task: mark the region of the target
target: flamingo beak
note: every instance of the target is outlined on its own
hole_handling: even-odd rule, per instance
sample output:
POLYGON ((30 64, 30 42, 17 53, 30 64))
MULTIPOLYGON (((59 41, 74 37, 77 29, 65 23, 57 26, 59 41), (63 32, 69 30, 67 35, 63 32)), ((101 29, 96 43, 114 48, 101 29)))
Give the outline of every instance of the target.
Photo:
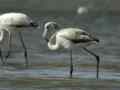
POLYGON ((98 43, 101 41, 96 37, 91 35, 89 37, 94 41, 98 43))
POLYGON ((48 42, 49 42, 49 39, 47 38, 44 39, 48 42))
POLYGON ((30 26, 35 28, 39 27, 39 24, 34 22, 32 22, 31 21, 30 26))
POLYGON ((94 38, 92 39, 98 43, 101 41, 97 38, 94 38))
POLYGON ((94 45, 99 44, 100 40, 99 39, 95 37, 91 37, 91 40, 92 44, 96 44, 94 45))

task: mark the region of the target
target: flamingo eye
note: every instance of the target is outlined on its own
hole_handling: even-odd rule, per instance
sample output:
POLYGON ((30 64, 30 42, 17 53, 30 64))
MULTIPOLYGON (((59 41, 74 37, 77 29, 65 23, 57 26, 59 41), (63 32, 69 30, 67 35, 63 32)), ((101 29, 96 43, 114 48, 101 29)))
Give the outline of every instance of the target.
POLYGON ((49 24, 46 28, 49 30, 51 28, 49 24))

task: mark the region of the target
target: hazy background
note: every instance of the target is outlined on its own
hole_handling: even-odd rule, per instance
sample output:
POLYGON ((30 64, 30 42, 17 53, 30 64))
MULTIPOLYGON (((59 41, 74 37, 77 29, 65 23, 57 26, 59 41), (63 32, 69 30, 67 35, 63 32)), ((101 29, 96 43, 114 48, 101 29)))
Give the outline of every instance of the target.
POLYGON ((5 66, 0 65, 0 90, 120 90, 120 33, 120 0, 0 0, 0 13, 11 12, 23 12, 29 15, 39 23, 41 28, 36 30, 28 31, 27 30, 23 32, 24 41, 27 48, 29 58, 30 66, 27 70, 24 66, 25 61, 24 59, 22 46, 17 36, 13 39, 12 46, 11 50, 12 50, 11 56, 9 57, 7 63, 9 64, 5 66), (48 48, 47 43, 43 40, 42 35, 44 23, 48 21, 55 21, 61 25, 61 27, 75 27, 83 29, 93 34, 100 39, 100 43, 95 47, 87 48, 99 55, 101 60, 100 63, 100 79, 96 81, 96 62, 95 58, 90 55, 80 48, 75 48, 73 51, 73 58, 74 68, 73 79, 69 79, 69 53, 67 50, 51 51, 48 48), (88 7, 88 12, 84 14, 80 15, 77 14, 77 8, 81 6, 88 7))
POLYGON ((3 13, 1 12, 12 11, 19 11, 17 10, 22 11, 36 13, 40 12, 44 13, 43 12, 53 11, 58 12, 63 11, 68 12, 72 12, 76 11, 76 9, 80 6, 85 6, 89 8, 94 11, 99 11, 97 10, 101 11, 118 12, 120 9, 120 1, 118 0, 0 0, 0 12, 3 13))

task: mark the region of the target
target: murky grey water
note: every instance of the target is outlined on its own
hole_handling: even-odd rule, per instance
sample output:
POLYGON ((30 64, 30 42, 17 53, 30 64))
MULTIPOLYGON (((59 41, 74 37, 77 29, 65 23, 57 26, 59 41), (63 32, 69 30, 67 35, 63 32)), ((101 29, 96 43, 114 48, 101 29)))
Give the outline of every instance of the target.
POLYGON ((120 70, 119 72, 120 66, 120 47, 119 49, 120 44, 119 40, 120 36, 120 18, 119 16, 107 15, 102 15, 80 16, 74 15, 70 14, 72 15, 60 16, 61 15, 51 16, 47 15, 45 16, 33 15, 33 17, 38 16, 34 18, 39 21, 41 25, 41 29, 39 30, 26 31, 23 33, 25 42, 28 49, 30 66, 28 70, 24 68, 24 63, 23 50, 20 43, 16 38, 13 43, 13 44, 11 57, 8 60, 8 65, 6 66, 0 66, 0 90, 33 90, 87 90, 119 90, 120 88, 120 70), (55 51, 50 51, 48 48, 46 43, 41 37, 43 30, 42 22, 43 23, 44 23, 51 20, 56 21, 62 25, 60 26, 67 27, 71 26, 86 29, 86 31, 94 33, 96 36, 100 38, 100 44, 95 47, 90 47, 89 49, 94 52, 100 55, 101 60, 100 67, 100 80, 95 80, 96 70, 95 66, 96 62, 95 58, 91 56, 81 49, 75 48, 73 52, 75 54, 73 55, 74 61, 74 69, 73 80, 69 79, 69 52, 65 50, 55 51))

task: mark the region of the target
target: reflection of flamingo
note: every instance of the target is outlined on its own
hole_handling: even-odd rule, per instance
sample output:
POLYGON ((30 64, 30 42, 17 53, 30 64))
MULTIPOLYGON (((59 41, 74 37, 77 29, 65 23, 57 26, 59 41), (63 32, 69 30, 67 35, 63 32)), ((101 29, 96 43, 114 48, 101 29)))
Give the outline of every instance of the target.
MULTIPOLYGON (((7 60, 8 57, 10 53, 11 43, 11 41, 12 33, 17 32, 19 32, 19 36, 24 49, 24 56, 26 61, 26 65, 28 65, 28 59, 26 47, 24 43, 21 31, 25 31, 24 30, 29 28, 32 27, 37 27, 38 26, 37 23, 34 22, 30 17, 23 13, 6 13, 1 15, 0 16, 0 30, 1 28, 0 33, 1 33, 0 37, 0 41, 2 41, 4 36, 4 31, 8 32, 9 37, 8 38, 8 43, 9 47, 8 52, 6 58, 6 60, 7 60)), ((1 57, 2 60, 1 60, 3 64, 6 62, 6 61, 3 61, 2 56, 1 57)))
POLYGON ((96 58, 97 62, 97 69, 96 73, 97 71, 96 76, 98 80, 99 74, 99 60, 100 62, 99 56, 92 52, 87 49, 86 47, 92 44, 95 44, 99 42, 100 41, 96 38, 92 36, 92 35, 85 31, 77 28, 68 28, 58 29, 60 30, 55 32, 55 33, 51 34, 51 32, 52 30, 49 29, 55 29, 59 27, 55 22, 47 22, 44 27, 43 38, 47 40, 48 41, 48 45, 49 49, 53 50, 57 50, 61 48, 69 49, 70 51, 70 76, 72 79, 73 68, 72 53, 72 48, 75 46, 79 46, 89 53, 90 54, 94 56, 96 58), (50 37, 50 33, 51 35, 50 37))

